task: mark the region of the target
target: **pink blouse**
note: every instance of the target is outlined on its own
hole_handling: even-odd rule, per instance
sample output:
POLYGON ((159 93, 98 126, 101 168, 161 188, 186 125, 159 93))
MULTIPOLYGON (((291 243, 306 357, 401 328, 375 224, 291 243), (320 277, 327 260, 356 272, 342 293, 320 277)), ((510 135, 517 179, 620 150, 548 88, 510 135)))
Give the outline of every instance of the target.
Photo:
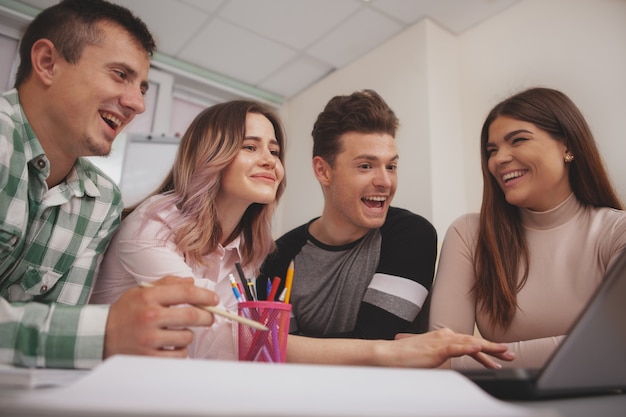
MULTIPOLYGON (((207 256, 208 266, 196 266, 188 264, 167 233, 170 229, 170 222, 179 215, 177 208, 173 207, 166 211, 159 213, 158 218, 145 221, 147 208, 153 202, 164 197, 157 195, 145 201, 124 220, 114 237, 104 257, 90 302, 94 304, 109 303, 115 302, 125 290, 142 282, 154 281, 166 275, 172 275, 184 277, 194 277, 196 286, 211 289, 220 297, 220 307, 237 313, 237 302, 233 294, 228 276, 231 272, 238 279, 235 263, 241 261, 241 255, 239 251, 240 237, 225 247, 219 246, 217 250, 207 256)), ((201 358, 231 360, 237 360, 237 324, 215 315, 215 322, 211 327, 192 328, 195 334, 194 340, 188 349, 191 358, 201 358)), ((243 269, 247 277, 254 277, 254 271, 243 269)))

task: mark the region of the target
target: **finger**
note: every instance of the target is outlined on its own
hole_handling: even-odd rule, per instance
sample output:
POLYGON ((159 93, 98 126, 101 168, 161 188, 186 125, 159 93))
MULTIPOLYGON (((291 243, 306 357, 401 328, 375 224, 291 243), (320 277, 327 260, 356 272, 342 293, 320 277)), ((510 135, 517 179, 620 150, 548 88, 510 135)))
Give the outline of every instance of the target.
POLYGON ((453 357, 459 357, 465 355, 473 355, 481 351, 481 347, 477 344, 473 344, 458 343, 454 344, 448 344, 446 352, 446 358, 453 357))
POLYGON ((148 333, 144 332, 142 336, 137 339, 137 343, 134 344, 135 348, 131 353, 136 354, 154 356, 178 356, 182 355, 181 351, 186 351, 188 346, 193 340, 194 336, 192 331, 188 329, 158 329, 148 333))
POLYGON ((156 303, 165 306, 170 306, 184 304, 189 304, 202 306, 209 305, 216 305, 219 301, 219 297, 212 291, 198 287, 193 284, 193 279, 178 279, 172 284, 167 284, 170 280, 164 281, 159 285, 148 288, 144 288, 156 303))
POLYGON ((484 352, 486 353, 501 360, 510 361, 514 360, 516 356, 514 352, 510 351, 505 351, 507 352, 498 353, 494 353, 484 352))
POLYGON ((188 284, 195 282, 192 277, 184 277, 168 275, 154 281, 151 281, 151 284, 155 286, 164 285, 188 284))
POLYGON ((508 350, 508 345, 503 343, 495 343, 487 341, 482 339, 477 339, 480 341, 481 349, 484 352, 492 354, 497 354, 506 353, 508 350))
POLYGON ((193 340, 194 334, 191 330, 186 328, 172 329, 166 328, 168 329, 162 329, 155 334, 155 344, 154 348, 160 350, 175 350, 186 349, 193 340))
POLYGON ((502 367, 502 365, 490 357, 486 354, 482 352, 478 352, 476 353, 471 355, 473 358, 484 366, 488 368, 494 369, 498 369, 502 367))
POLYGON ((189 354, 188 350, 185 346, 185 348, 173 349, 164 349, 156 350, 150 355, 153 356, 172 358, 187 358, 189 354))
POLYGON ((181 328, 193 326, 211 326, 215 320, 213 314, 203 309, 193 306, 181 306, 183 305, 170 308, 163 308, 159 310, 158 317, 155 318, 154 323, 155 326, 163 328, 181 328))

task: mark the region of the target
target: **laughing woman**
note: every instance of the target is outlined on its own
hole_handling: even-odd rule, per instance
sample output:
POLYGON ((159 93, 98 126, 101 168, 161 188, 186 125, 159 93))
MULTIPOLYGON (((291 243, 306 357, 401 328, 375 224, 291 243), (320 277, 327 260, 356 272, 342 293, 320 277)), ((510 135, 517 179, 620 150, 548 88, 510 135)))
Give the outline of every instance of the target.
MULTIPOLYGON (((545 88, 533 88, 514 95, 495 106, 484 122, 481 135, 481 155, 484 191, 480 214, 465 215, 454 222, 445 236, 434 286, 430 318, 430 329, 447 327, 456 332, 472 334, 476 325, 482 336, 494 342, 507 343, 516 356, 513 362, 501 362, 506 367, 541 366, 564 337, 598 285, 610 264, 626 245, 626 214, 610 182, 591 132, 581 113, 571 100, 561 92, 545 88)), ((475 367, 474 363, 463 358, 456 358, 451 361, 454 368, 475 367)))
MULTIPOLYGON (((143 202, 126 217, 112 241, 101 266, 91 303, 112 303, 128 288, 164 275, 194 277, 196 285, 216 291, 223 308, 236 312, 237 304, 228 277, 231 272, 237 278, 236 263, 240 263, 247 277, 256 276, 261 263, 274 247, 271 231, 271 217, 285 186, 283 162, 285 138, 281 122, 273 112, 259 103, 247 101, 233 101, 212 106, 198 115, 182 137, 174 166, 157 192, 143 202)), ((189 356, 198 358, 237 359, 235 339, 237 326, 226 319, 216 316, 212 327, 194 329, 194 340, 189 348, 189 356)))

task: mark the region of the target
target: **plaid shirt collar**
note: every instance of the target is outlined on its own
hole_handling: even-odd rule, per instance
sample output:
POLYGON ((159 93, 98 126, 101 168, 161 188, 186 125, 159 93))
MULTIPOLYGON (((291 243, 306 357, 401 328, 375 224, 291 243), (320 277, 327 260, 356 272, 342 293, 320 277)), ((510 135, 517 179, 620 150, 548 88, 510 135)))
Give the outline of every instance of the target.
MULTIPOLYGON (((18 90, 14 89, 8 91, 2 95, 7 101, 9 106, 5 108, 17 126, 21 126, 24 139, 24 153, 30 165, 36 164, 40 159, 46 162, 44 169, 37 168, 46 179, 49 174, 49 167, 50 163, 43 148, 40 143, 27 118, 20 103, 18 90)), ((90 171, 86 169, 84 158, 78 158, 75 162, 73 167, 66 177, 65 183, 76 197, 81 197, 85 195, 96 198, 100 197, 100 193, 93 180, 90 176, 90 171)))

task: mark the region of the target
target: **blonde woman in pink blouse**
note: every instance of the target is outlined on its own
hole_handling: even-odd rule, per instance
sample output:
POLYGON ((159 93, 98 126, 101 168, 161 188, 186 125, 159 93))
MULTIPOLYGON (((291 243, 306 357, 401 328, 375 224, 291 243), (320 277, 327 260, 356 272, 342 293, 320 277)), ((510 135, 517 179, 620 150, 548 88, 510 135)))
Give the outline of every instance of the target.
MULTIPOLYGON (((236 263, 240 263, 247 277, 255 276, 261 263, 274 246, 271 230, 272 215, 285 186, 283 161, 285 137, 280 119, 264 105, 249 101, 233 101, 212 106, 199 114, 182 137, 177 156, 172 169, 157 193, 145 200, 125 218, 106 252, 90 303, 109 303, 115 301, 124 290, 143 282, 151 282, 164 275, 194 277, 196 286, 213 290, 220 298, 220 306, 236 313, 237 305, 228 275, 232 273, 237 277, 236 263)), ((194 339, 188 350, 189 356, 234 359, 238 356, 235 341, 236 323, 215 315, 215 323, 210 327, 194 328, 194 339)))
MULTIPOLYGON (((481 155, 484 190, 480 214, 467 214, 456 220, 448 230, 444 239, 433 291, 430 318, 430 329, 445 327, 460 333, 473 334, 476 326, 482 336, 491 341, 509 344, 517 359, 501 364, 508 367, 541 366, 561 341, 602 278, 610 263, 626 245, 626 215, 608 177, 591 132, 580 111, 569 98, 559 91, 545 88, 533 88, 514 95, 495 106, 484 123, 481 135, 481 155)), ((468 357, 452 359, 452 367, 460 369, 480 366, 468 357)))

